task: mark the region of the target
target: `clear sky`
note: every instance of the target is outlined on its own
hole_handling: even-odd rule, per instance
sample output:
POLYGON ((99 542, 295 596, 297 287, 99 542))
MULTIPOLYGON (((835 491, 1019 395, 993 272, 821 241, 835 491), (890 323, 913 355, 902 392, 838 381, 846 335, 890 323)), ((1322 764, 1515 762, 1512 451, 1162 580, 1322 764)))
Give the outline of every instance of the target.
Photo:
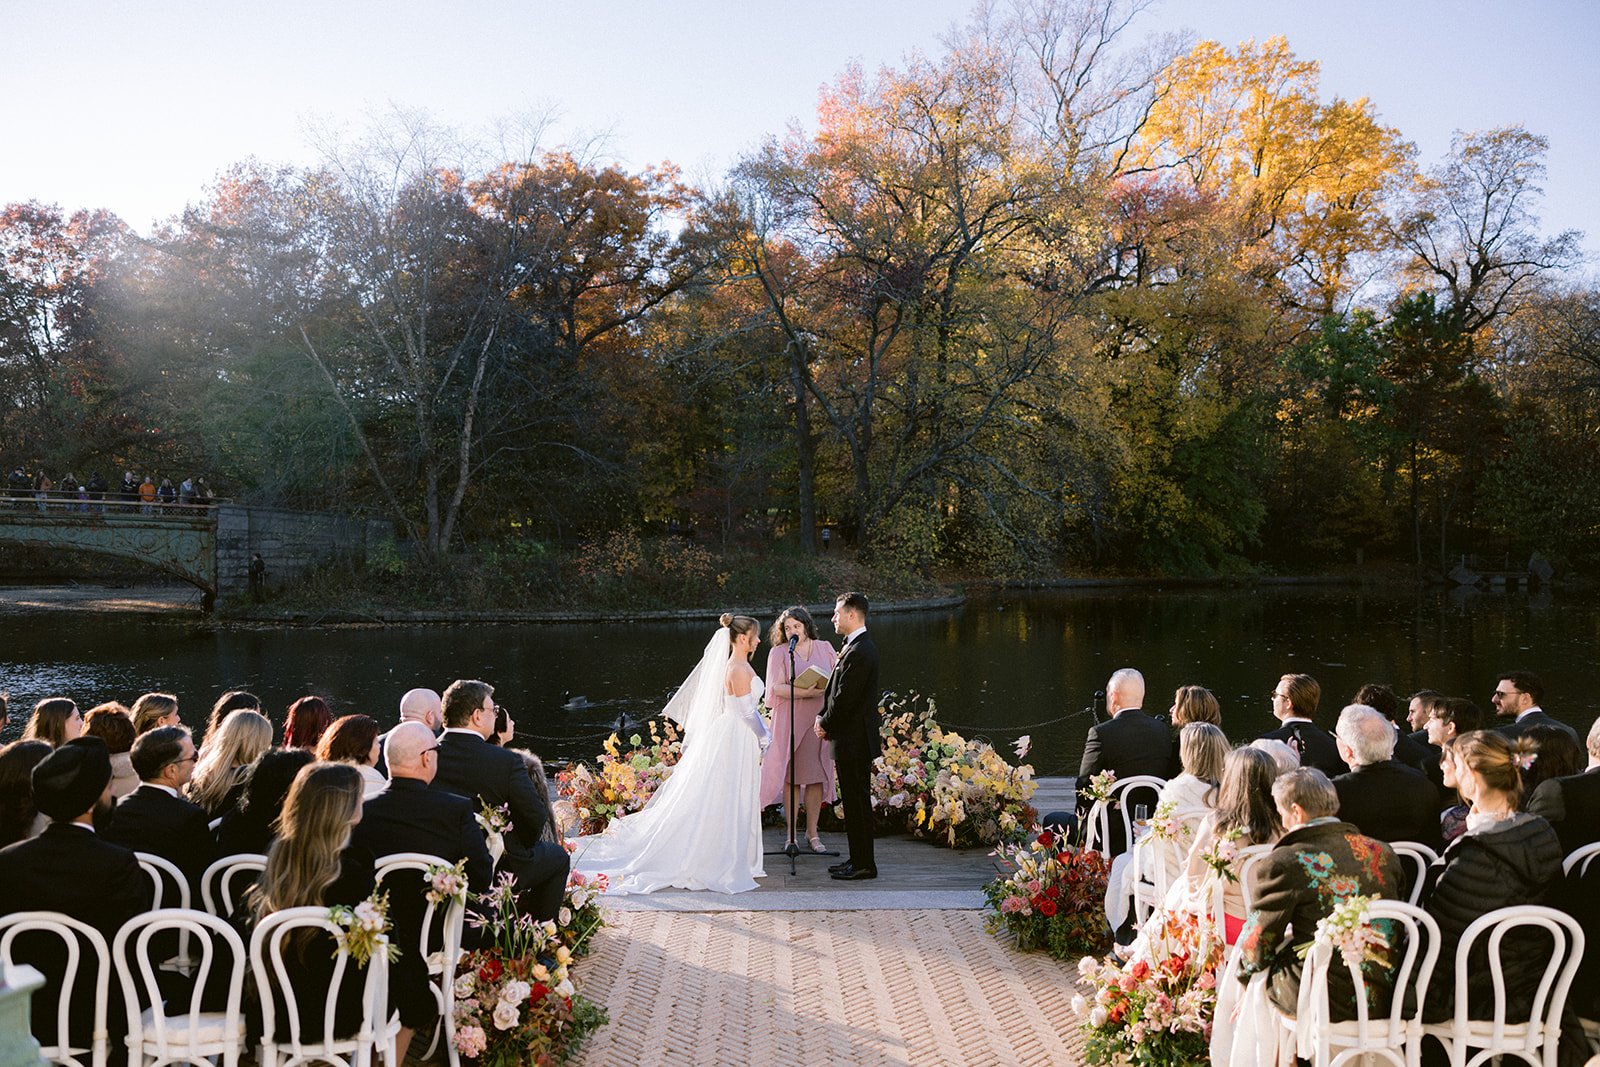
MULTIPOLYGON (((854 58, 870 67, 895 62, 909 50, 935 50, 940 32, 971 10, 968 0, 474 0, 463 3, 409 0, 142 0, 0 0, 0 202, 37 199, 71 208, 108 206, 139 229, 183 209, 223 167, 251 155, 273 162, 310 162, 307 120, 360 123, 363 113, 395 103, 426 108, 442 121, 469 128, 506 114, 553 107, 562 118, 557 136, 604 131, 609 155, 634 168, 669 158, 693 175, 719 175, 740 154, 795 119, 810 124, 818 89, 854 58)), ((1282 33, 1298 56, 1321 61, 1325 94, 1371 97, 1382 119, 1417 144, 1425 164, 1446 153, 1452 131, 1519 123, 1551 139, 1544 226, 1586 230, 1585 248, 1600 255, 1600 198, 1593 189, 1600 148, 1593 131, 1600 94, 1600 2, 1585 0, 1164 0, 1134 24, 1138 36, 1180 28, 1227 44, 1282 33)))

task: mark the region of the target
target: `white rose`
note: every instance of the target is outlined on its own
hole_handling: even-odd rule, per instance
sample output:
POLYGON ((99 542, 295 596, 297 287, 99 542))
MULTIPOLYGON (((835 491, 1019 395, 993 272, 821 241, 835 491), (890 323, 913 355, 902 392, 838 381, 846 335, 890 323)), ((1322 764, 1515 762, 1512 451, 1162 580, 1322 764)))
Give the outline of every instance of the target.
POLYGON ((1088 1001, 1080 994, 1073 997, 1071 1001, 1071 1006, 1074 1013, 1082 1016, 1088 1008, 1088 1001))
POLYGON ((564 927, 570 925, 572 921, 573 914, 570 908, 563 906, 558 910, 558 924, 564 927))
POLYGON ((527 1000, 531 993, 531 984, 520 980, 511 980, 504 985, 500 993, 500 1002, 514 1005, 519 1005, 527 1000))
POLYGON ((458 975, 454 984, 454 995, 458 1000, 472 996, 475 986, 475 973, 467 972, 458 975))
POLYGON ((1103 1007, 1097 1006, 1090 1012, 1089 1019, 1091 1026, 1098 1028, 1104 1025, 1108 1019, 1108 1011, 1103 1007))
POLYGON ((565 997, 570 997, 574 995, 575 989, 570 979, 563 979, 553 990, 558 996, 565 997))
POLYGON ((493 1021, 496 1028, 500 1030, 507 1030, 516 1026, 520 1020, 520 1015, 516 1005, 501 1001, 495 1008, 493 1014, 493 1021))

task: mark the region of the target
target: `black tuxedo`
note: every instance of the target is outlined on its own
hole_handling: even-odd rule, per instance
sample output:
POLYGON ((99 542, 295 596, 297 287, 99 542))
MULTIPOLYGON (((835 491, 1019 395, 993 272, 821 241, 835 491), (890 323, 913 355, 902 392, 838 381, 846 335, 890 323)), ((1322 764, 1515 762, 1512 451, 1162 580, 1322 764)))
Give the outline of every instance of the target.
MULTIPOLYGON (((203 809, 160 788, 142 784, 118 802, 108 825, 103 832, 107 840, 136 852, 147 852, 169 860, 184 872, 190 883, 191 906, 199 906, 202 875, 217 856, 215 841, 203 809)), ((163 900, 164 906, 176 906, 176 901, 163 900)))
POLYGON ((1401 729, 1396 725, 1396 743, 1392 756, 1393 761, 1419 771, 1424 771, 1430 755, 1430 747, 1424 738, 1420 742, 1409 732, 1401 729))
POLYGON ((881 754, 879 657, 870 633, 864 630, 845 645, 829 679, 822 708, 817 721, 832 744, 841 800, 844 807, 849 853, 847 861, 855 870, 876 870, 874 850, 870 779, 873 761, 881 754))
POLYGON ((1339 799, 1338 818, 1357 826, 1363 835, 1386 842, 1407 841, 1421 843, 1437 851, 1442 847, 1440 820, 1440 798, 1437 790, 1422 772, 1392 760, 1363 766, 1332 779, 1339 799))
POLYGON ((1296 719, 1285 723, 1276 729, 1261 735, 1261 739, 1270 739, 1283 741, 1299 749, 1302 766, 1313 767, 1323 771, 1330 779, 1348 773, 1349 768, 1339 755, 1336 740, 1332 734, 1308 720, 1296 719))
MULTIPOLYGON (((1152 717, 1139 708, 1127 708, 1121 710, 1107 722, 1094 724, 1088 730, 1077 780, 1079 817, 1086 816, 1092 804, 1085 792, 1093 775, 1109 770, 1114 772, 1119 780, 1139 775, 1167 776, 1172 743, 1170 727, 1165 720, 1152 717)), ((1127 850, 1127 845, 1120 818, 1112 818, 1110 839, 1102 845, 1111 856, 1127 850)), ((1154 810, 1153 797, 1148 806, 1154 810)))
POLYGON ((1584 741, 1573 727, 1551 716, 1541 709, 1535 709, 1525 713, 1519 718, 1500 723, 1494 728, 1509 739, 1514 740, 1536 725, 1554 726, 1568 733, 1578 744, 1581 749, 1584 745, 1584 741))
MULTIPOLYGON (((488 889, 494 866, 472 802, 463 796, 431 789, 419 779, 396 777, 384 791, 365 802, 361 821, 354 829, 351 843, 368 849, 377 859, 403 851, 435 855, 450 863, 465 860, 469 886, 475 894, 488 889)), ((400 1011, 404 1024, 415 1029, 426 1025, 438 1017, 438 1008, 429 989, 426 962, 411 948, 418 944, 426 905, 420 872, 399 872, 392 878, 391 906, 396 940, 403 952, 391 968, 392 999, 400 1011)))
MULTIPOLYGON (((1541 816, 1551 823, 1558 836, 1563 853, 1569 853, 1586 844, 1600 840, 1600 769, 1592 769, 1578 775, 1548 779, 1537 786, 1527 801, 1527 811, 1541 816)), ((1593 865, 1600 870, 1600 861, 1593 865)))
POLYGON ((561 844, 546 837, 547 827, 552 827, 552 814, 532 782, 521 756, 490 743, 474 732, 447 731, 439 738, 438 771, 431 788, 465 797, 476 807, 486 804, 492 807, 508 806, 511 825, 504 834, 505 851, 499 868, 513 873, 537 919, 554 919, 564 898, 570 858, 561 844))
MULTIPOLYGON (((89 924, 103 935, 108 947, 122 924, 151 907, 151 886, 132 851, 109 842, 88 828, 54 821, 37 837, 20 841, 0 850, 0 916, 32 910, 57 911, 89 924)), ((32 1033, 43 1045, 57 1044, 56 1010, 67 963, 62 940, 52 935, 30 934, 17 937, 12 950, 13 960, 37 966, 48 982, 32 996, 32 1033)), ((75 1044, 87 1045, 91 1036, 94 1004, 92 969, 80 958, 80 969, 69 1014, 69 1029, 75 1044)), ((126 1025, 118 983, 112 975, 107 1015, 114 1048, 126 1025)))

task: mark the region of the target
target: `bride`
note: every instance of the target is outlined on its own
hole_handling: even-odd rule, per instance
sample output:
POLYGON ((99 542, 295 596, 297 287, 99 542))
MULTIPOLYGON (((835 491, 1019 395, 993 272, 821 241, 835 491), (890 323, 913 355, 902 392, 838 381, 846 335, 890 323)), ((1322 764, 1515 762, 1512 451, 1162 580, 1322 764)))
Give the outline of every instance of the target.
POLYGON ((760 641, 759 625, 752 617, 725 615, 697 665, 663 711, 685 729, 682 756, 670 775, 639 811, 613 821, 602 834, 577 838, 573 869, 587 874, 606 873, 612 894, 645 893, 668 887, 731 893, 756 889, 756 878, 764 876, 759 801, 761 756, 772 738, 757 709, 764 687, 749 662, 760 641))

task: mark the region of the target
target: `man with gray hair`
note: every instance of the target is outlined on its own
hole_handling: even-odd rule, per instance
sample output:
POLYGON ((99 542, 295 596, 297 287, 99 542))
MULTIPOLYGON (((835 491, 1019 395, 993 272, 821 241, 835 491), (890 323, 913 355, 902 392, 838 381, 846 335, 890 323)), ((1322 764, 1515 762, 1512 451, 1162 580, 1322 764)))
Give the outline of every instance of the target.
MULTIPOLYGON (((1253 872, 1250 899, 1254 902, 1238 942, 1241 957, 1241 979, 1266 970, 1270 1000, 1291 1016, 1296 1012, 1303 962, 1296 947, 1311 940, 1319 922, 1348 896, 1363 895, 1400 899, 1403 891, 1400 862, 1388 846, 1360 833, 1357 827, 1339 818, 1339 795, 1323 771, 1303 766, 1274 780, 1272 791, 1285 831, 1274 850, 1258 862, 1253 872)), ((1355 1018, 1354 989, 1347 968, 1337 965, 1328 969, 1331 1021, 1355 1018)), ((1366 985, 1379 1002, 1369 1006, 1374 1015, 1387 1012, 1393 977, 1389 969, 1364 965, 1366 985)))
POLYGON ((1586 844, 1600 840, 1600 718, 1588 731, 1586 743, 1589 764, 1582 774, 1548 779, 1540 783, 1529 797, 1527 812, 1545 817, 1556 831, 1564 853, 1569 853, 1586 844))
MULTIPOLYGON (((1165 779, 1171 750, 1171 734, 1166 722, 1148 715, 1142 709, 1145 693, 1145 681, 1138 670, 1123 667, 1113 673, 1106 685, 1106 709, 1111 721, 1093 724, 1088 730, 1077 780, 1079 820, 1086 816, 1093 802, 1084 793, 1093 775, 1112 770, 1120 780, 1137 775, 1151 775, 1165 779)), ((1115 855, 1127 849, 1120 818, 1111 819, 1111 839, 1107 844, 1108 854, 1115 855)), ((1155 802, 1153 790, 1143 801, 1153 811, 1155 802)), ((1124 797, 1124 803, 1134 803, 1132 798, 1124 797)))
POLYGON ((1398 729, 1385 715, 1370 706, 1355 704, 1343 708, 1335 732, 1340 757, 1353 769, 1332 779, 1338 798, 1338 811, 1344 820, 1355 825, 1366 835, 1386 842, 1407 841, 1418 842, 1436 850, 1442 847, 1439 791, 1424 773, 1393 759, 1398 729))

